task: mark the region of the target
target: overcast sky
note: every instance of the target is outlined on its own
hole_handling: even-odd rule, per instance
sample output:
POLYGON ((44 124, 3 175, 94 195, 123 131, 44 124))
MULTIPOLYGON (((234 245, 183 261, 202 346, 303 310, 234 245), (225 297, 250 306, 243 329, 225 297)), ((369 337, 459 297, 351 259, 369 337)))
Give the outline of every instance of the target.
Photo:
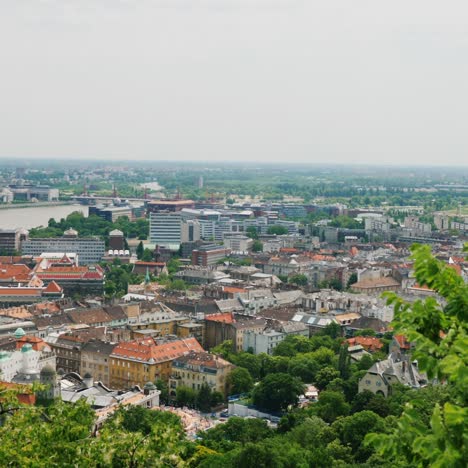
POLYGON ((468 164, 468 2, 464 0, 57 0, 0 0, 0 157, 27 157, 192 160, 222 160, 421 164, 468 164))

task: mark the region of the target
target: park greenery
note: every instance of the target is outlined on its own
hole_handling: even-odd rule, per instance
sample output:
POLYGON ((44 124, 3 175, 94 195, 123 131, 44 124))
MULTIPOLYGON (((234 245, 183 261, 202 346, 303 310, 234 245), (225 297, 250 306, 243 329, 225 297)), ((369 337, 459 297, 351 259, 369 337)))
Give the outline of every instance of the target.
POLYGON ((31 229, 29 233, 31 238, 41 238, 58 237, 62 236, 67 229, 75 229, 80 237, 91 236, 99 236, 107 241, 109 232, 115 229, 121 230, 126 238, 135 238, 145 240, 148 234, 149 226, 149 221, 145 219, 138 219, 132 222, 125 216, 118 218, 114 223, 107 221, 100 217, 93 215, 86 217, 80 212, 73 212, 65 218, 58 221, 53 218, 50 219, 47 227, 40 227, 31 229))

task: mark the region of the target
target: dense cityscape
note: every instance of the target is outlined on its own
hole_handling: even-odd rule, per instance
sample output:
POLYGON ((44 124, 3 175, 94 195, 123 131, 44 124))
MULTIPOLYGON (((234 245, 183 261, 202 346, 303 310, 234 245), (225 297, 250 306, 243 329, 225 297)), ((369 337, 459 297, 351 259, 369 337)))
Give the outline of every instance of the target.
POLYGON ((52 466, 325 467, 466 466, 466 429, 468 270, 468 170, 464 168, 209 163, 76 161, 4 160, 0 164, 0 459, 3 466, 52 466))

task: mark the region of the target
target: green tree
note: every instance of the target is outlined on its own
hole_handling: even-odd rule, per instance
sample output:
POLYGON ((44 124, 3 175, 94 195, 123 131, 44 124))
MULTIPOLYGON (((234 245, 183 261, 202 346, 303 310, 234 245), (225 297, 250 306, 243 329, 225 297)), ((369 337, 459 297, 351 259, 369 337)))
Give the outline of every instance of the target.
POLYGON ((318 371, 315 380, 315 384, 319 390, 323 390, 327 387, 329 383, 340 376, 340 372, 332 367, 328 366, 324 367, 318 371))
POLYGON ((234 363, 238 366, 247 369, 251 375, 253 379, 258 379, 260 376, 260 366, 261 366, 259 357, 246 352, 241 352, 236 355, 232 358, 234 363))
POLYGON ((357 273, 353 272, 350 276, 348 280, 346 285, 346 289, 348 289, 359 280, 358 279, 357 273))
POLYGON ((166 404, 168 402, 169 398, 169 391, 167 383, 163 380, 159 378, 158 378, 155 383, 155 384, 157 388, 161 393, 160 394, 160 400, 161 402, 166 404))
POLYGON ((355 414, 339 419, 333 423, 332 427, 336 432, 342 443, 351 447, 356 462, 365 462, 372 453, 372 450, 363 446, 363 441, 366 435, 369 431, 378 432, 384 432, 385 427, 382 418, 373 412, 369 411, 362 411, 355 414))
POLYGON ((144 252, 144 248, 143 243, 144 242, 140 241, 136 249, 136 253, 138 260, 141 260, 143 256, 144 252))
POLYGON ((196 403, 197 396, 196 391, 191 388, 183 386, 178 386, 176 390, 176 402, 177 406, 184 406, 193 407, 196 403))
POLYGON ((260 408, 270 411, 284 411, 290 406, 296 406, 298 402, 298 397, 304 392, 304 386, 300 379, 293 377, 288 374, 280 373, 267 375, 253 390, 253 403, 260 408))
POLYGON ((187 289, 187 284, 181 279, 175 279, 168 285, 168 289, 178 291, 183 291, 187 289))
POLYGON ((247 369, 240 367, 235 367, 230 373, 227 378, 227 383, 230 394, 239 394, 249 392, 253 388, 254 382, 252 377, 247 369))
POLYGON ((141 256, 141 261, 147 262, 151 262, 155 259, 153 259, 153 254, 151 250, 147 248, 145 248, 141 256))
POLYGON ((270 226, 267 231, 268 234, 283 235, 284 235, 288 234, 288 230, 286 227, 279 225, 273 225, 275 226, 270 226))
POLYGON ((314 406, 313 409, 316 414, 325 421, 331 423, 341 416, 345 416, 349 414, 350 408, 349 404, 345 401, 343 393, 325 390, 320 393, 319 400, 314 406))
POLYGON ((206 413, 210 411, 211 407, 212 397, 212 392, 210 386, 205 382, 203 382, 196 396, 196 404, 199 410, 206 413))
POLYGON ((258 239, 258 231, 256 227, 254 226, 248 226, 246 230, 246 235, 250 238, 255 240, 258 239))
POLYGON ((323 331, 323 335, 324 334, 334 339, 340 336, 341 336, 341 328, 339 324, 335 322, 332 322, 326 326, 323 331))
POLYGON ((338 359, 338 369, 341 378, 346 379, 349 377, 350 373, 350 355, 349 355, 347 346, 341 346, 338 359))
POLYGON ((257 240, 256 239, 253 243, 252 247, 252 251, 255 252, 263 252, 263 244, 261 241, 257 240))
POLYGON ((420 370, 426 373, 429 380, 436 378, 440 381, 445 381, 451 392, 451 400, 442 405, 436 402, 428 424, 424 419, 424 415, 410 402, 389 434, 369 434, 366 439, 381 455, 408 465, 464 467, 468 458, 468 410, 466 406, 468 395, 468 338, 467 334, 468 322, 468 286, 455 271, 433 257, 428 246, 414 245, 411 250, 414 261, 415 276, 418 284, 428 286, 444 298, 445 305, 441 306, 434 296, 408 303, 394 294, 387 294, 388 302, 395 306, 395 318, 393 324, 395 332, 403 335, 414 344, 412 358, 417 360, 420 370))
POLYGON ((288 282, 297 286, 306 286, 308 283, 308 279, 306 275, 302 274, 296 274, 289 277, 288 282))

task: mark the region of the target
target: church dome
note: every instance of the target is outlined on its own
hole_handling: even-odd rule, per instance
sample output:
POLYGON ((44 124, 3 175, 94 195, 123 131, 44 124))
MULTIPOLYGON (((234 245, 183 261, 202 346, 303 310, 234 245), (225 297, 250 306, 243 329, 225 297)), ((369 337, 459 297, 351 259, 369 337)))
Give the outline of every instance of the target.
POLYGON ((32 345, 30 343, 26 343, 21 349, 21 352, 24 353, 28 352, 33 350, 32 345))
POLYGON ((26 335, 25 331, 21 328, 17 328, 14 334, 15 338, 18 339, 19 339, 26 335))
POLYGON ((144 390, 148 390, 153 391, 157 389, 155 385, 151 382, 147 382, 144 386, 144 390))
POLYGON ((50 365, 46 365, 41 369, 40 374, 42 376, 54 376, 56 373, 52 366, 50 365))

